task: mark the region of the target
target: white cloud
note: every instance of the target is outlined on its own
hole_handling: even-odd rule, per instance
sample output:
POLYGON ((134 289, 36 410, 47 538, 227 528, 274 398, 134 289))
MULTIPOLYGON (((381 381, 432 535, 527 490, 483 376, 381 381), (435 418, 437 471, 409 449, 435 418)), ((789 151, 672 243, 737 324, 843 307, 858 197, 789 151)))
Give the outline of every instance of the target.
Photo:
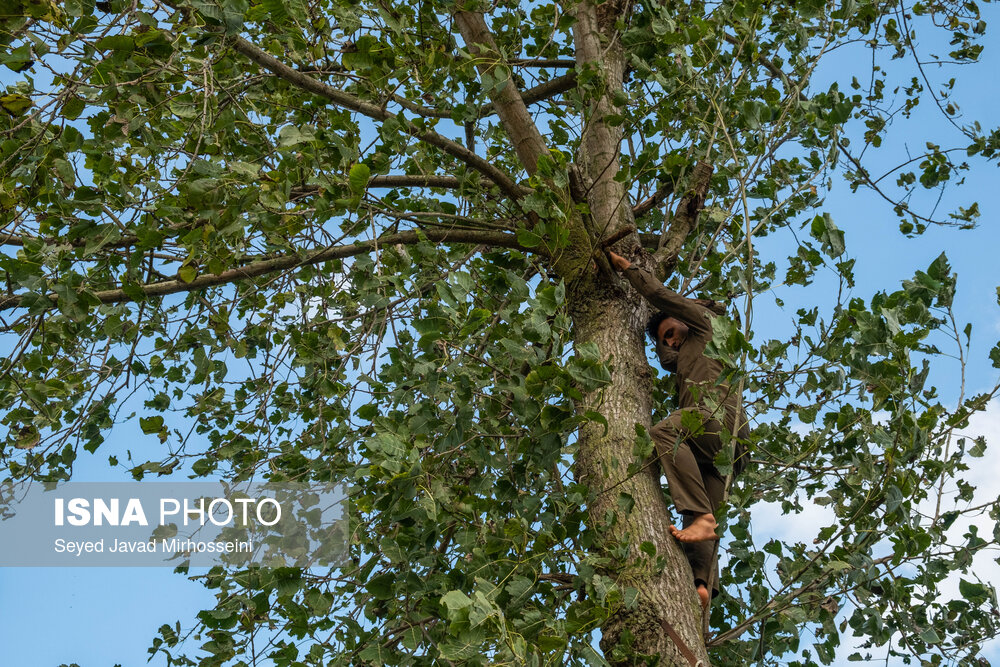
MULTIPOLYGON (((941 506, 942 511, 953 510, 964 510, 997 501, 1000 496, 1000 468, 996 463, 1000 453, 1000 401, 992 400, 985 411, 977 413, 970 418, 968 426, 957 435, 970 441, 967 446, 971 446, 971 439, 981 436, 985 439, 987 446, 983 458, 967 458, 970 469, 962 474, 961 478, 976 488, 973 500, 957 502, 955 488, 946 486, 941 506)), ((994 546, 979 551, 974 558, 968 574, 953 573, 942 583, 941 590, 948 599, 960 599, 959 582, 960 578, 973 579, 972 573, 982 581, 1000 589, 1000 565, 996 560, 1000 555, 1000 551, 994 546)), ((949 542, 956 544, 964 542, 963 536, 972 524, 976 527, 978 536, 987 541, 992 541, 996 521, 988 516, 988 511, 982 511, 975 515, 962 515, 948 531, 949 542)), ((984 643, 984 653, 1000 659, 1000 639, 996 638, 984 643)))
POLYGON ((835 522, 835 515, 829 506, 818 505, 807 499, 799 497, 803 508, 800 513, 786 514, 782 512, 781 504, 777 502, 757 504, 753 509, 753 525, 756 541, 763 537, 772 537, 783 542, 797 542, 816 534, 818 528, 831 525, 835 522))

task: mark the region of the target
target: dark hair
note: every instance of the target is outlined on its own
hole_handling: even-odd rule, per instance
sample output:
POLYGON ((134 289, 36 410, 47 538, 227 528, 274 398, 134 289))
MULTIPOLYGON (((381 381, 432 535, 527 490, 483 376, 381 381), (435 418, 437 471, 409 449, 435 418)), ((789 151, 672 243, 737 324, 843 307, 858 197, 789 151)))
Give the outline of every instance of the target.
POLYGON ((654 343, 654 344, 659 342, 657 338, 658 330, 661 323, 670 316, 664 312, 658 311, 652 315, 648 321, 646 327, 646 333, 654 343))

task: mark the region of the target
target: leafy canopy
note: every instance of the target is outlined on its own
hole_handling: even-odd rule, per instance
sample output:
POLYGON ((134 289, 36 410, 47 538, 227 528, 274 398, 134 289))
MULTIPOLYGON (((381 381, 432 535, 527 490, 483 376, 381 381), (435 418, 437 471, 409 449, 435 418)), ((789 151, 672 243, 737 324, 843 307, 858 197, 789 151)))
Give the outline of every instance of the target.
MULTIPOLYGON (((745 305, 743 327, 720 328, 714 351, 739 372, 754 419, 754 467, 730 495, 728 562, 711 619, 717 663, 829 664, 846 631, 861 637, 864 654, 878 647, 931 665, 968 661, 996 631, 996 592, 968 569, 976 553, 997 542, 997 532, 981 535, 966 514, 999 511, 995 503, 968 510, 974 489, 959 477, 986 444, 957 434, 993 394, 945 400, 927 380, 944 343, 968 351, 951 308, 956 278, 944 255, 892 293, 799 310, 794 330, 757 342, 750 327, 749 306, 772 288, 808 286, 829 268, 845 290, 853 286, 854 259, 823 203, 835 176, 885 197, 903 234, 920 234, 931 224, 974 226, 979 208, 972 202, 939 219, 910 205, 913 192, 936 191, 971 167, 960 159, 996 160, 1000 134, 960 122, 949 82, 930 80, 926 64, 902 83, 880 65, 841 83, 814 83, 820 65, 847 44, 862 43, 874 56, 925 62, 917 31, 946 31, 949 62, 974 62, 986 29, 976 2, 634 2, 616 21, 627 65, 620 92, 599 63, 576 62, 572 2, 394 3, 340 0, 6 0, 0 19, 5 88, 0 96, 0 264, 7 290, 0 300, 5 348, 0 395, 7 480, 68 479, 83 449, 140 479, 163 474, 351 481, 355 485, 353 565, 340 571, 212 571, 202 582, 218 591, 218 607, 199 615, 202 658, 183 656, 180 629, 166 624, 152 646, 173 664, 245 664, 254 649, 280 665, 474 663, 603 664, 592 635, 615 611, 636 605, 638 589, 606 574, 610 556, 586 517, 590 490, 571 476, 580 425, 607 425, 614 415, 577 409, 583 397, 606 388, 615 369, 595 345, 579 345, 566 306, 580 273, 561 269, 560 258, 582 252, 571 226, 589 207, 567 195, 593 100, 611 97, 603 122, 624 135, 616 181, 625 185, 643 243, 673 250, 674 288, 745 305), (876 177, 863 161, 922 103, 936 105, 961 139, 958 147, 937 146, 876 177), (810 502, 829 508, 827 526, 785 543, 751 534, 750 511, 763 501, 795 514, 810 502), (502 92, 516 87, 528 105, 547 149, 529 166, 498 115, 502 92), (699 160, 714 165, 707 206, 690 231, 659 242, 699 160), (485 12, 496 53, 470 48, 453 19, 461 10, 485 12), (760 255, 755 240, 800 231, 787 259, 760 255), (145 437, 108 452, 107 435, 134 419, 145 437), (960 598, 944 596, 941 582, 961 571, 960 598), (954 483, 959 503, 934 503, 954 483), (265 649, 251 638, 271 632, 265 649)), ((657 380, 654 419, 670 412, 671 384, 657 380)), ((635 475, 652 446, 640 425, 633 454, 635 475)), ((662 555, 645 543, 633 546, 653 569, 662 555)))

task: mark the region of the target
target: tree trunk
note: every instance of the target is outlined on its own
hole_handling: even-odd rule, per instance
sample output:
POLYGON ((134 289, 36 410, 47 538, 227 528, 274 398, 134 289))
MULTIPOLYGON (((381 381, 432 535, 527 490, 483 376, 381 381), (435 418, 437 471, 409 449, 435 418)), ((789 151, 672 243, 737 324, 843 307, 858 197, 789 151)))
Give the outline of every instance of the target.
MULTIPOLYGON (((650 429, 652 379, 645 353, 644 328, 650 309, 633 290, 627 290, 620 280, 594 276, 575 281, 569 295, 577 346, 594 342, 611 368, 612 384, 585 395, 581 411, 596 410, 608 420, 607 434, 602 424, 592 423, 580 429, 576 475, 590 489, 589 514, 591 526, 599 535, 599 549, 615 564, 602 574, 616 580, 627 602, 626 588, 639 592, 633 606, 620 605, 604 625, 601 646, 609 663, 620 665, 657 664, 690 666, 692 662, 668 635, 662 622, 667 621, 697 660, 709 665, 701 629, 701 615, 691 570, 679 546, 667 530, 671 520, 654 467, 642 466, 633 453, 637 424, 650 429), (654 546, 656 556, 651 558, 639 549, 645 542, 654 546)), ((598 6, 583 1, 575 6, 575 34, 578 68, 597 67, 604 75, 604 89, 594 97, 584 127, 578 160, 587 181, 587 200, 597 238, 606 237, 633 222, 624 184, 614 180, 619 168, 620 130, 603 122, 604 116, 617 111, 612 102, 614 93, 621 90, 625 57, 613 25, 625 6, 613 1, 598 6)))
POLYGON ((626 294, 619 285, 595 284, 571 294, 571 310, 574 321, 576 344, 595 343, 611 367, 612 384, 586 395, 580 410, 598 410, 608 421, 607 435, 602 424, 591 423, 580 430, 576 473, 578 480, 590 488, 589 513, 591 527, 599 533, 599 550, 616 564, 601 573, 617 581, 622 592, 631 587, 639 592, 634 608, 618 608, 604 626, 601 646, 611 665, 653 663, 641 656, 659 656, 661 665, 691 665, 663 628, 662 621, 668 620, 694 655, 709 665, 700 626, 701 614, 689 566, 681 550, 667 530, 672 521, 653 466, 643 466, 636 472, 638 462, 633 452, 636 439, 636 423, 649 430, 651 409, 651 372, 644 353, 643 330, 648 309, 633 292, 626 294), (646 541, 654 546, 656 557, 651 559, 639 549, 646 541), (656 569, 656 559, 664 558, 662 571, 656 569), (615 649, 630 634, 632 639, 615 649), (629 498, 635 503, 628 512, 629 498))

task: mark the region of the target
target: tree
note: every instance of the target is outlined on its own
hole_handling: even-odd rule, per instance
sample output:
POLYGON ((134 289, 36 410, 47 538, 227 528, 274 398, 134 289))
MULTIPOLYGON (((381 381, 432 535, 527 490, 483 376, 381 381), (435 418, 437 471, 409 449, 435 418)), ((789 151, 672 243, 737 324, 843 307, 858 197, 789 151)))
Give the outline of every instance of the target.
MULTIPOLYGON (((924 510, 986 445, 955 434, 998 390, 946 405, 926 383, 942 337, 966 350, 950 307, 956 279, 944 256, 893 293, 800 310, 794 330, 754 343, 753 297, 778 284, 809 286, 821 266, 853 286, 853 263, 823 200, 835 173, 888 199, 904 235, 921 234, 930 224, 975 225, 974 203, 941 220, 908 205, 913 192, 938 189, 971 166, 936 144, 898 167, 893 189, 864 166, 892 125, 928 99, 959 129, 969 158, 995 160, 1000 134, 957 122, 949 84, 933 83, 915 29, 947 32, 950 62, 975 62, 986 30, 976 3, 672 2, 400 3, 311 0, 13 0, 1 21, 9 81, 2 103, 3 329, 11 349, 0 384, 8 479, 68 479, 81 448, 95 454, 134 404, 148 441, 108 460, 139 478, 164 474, 352 481, 353 565, 327 574, 296 570, 213 571, 203 582, 220 590, 218 607, 199 616, 208 656, 196 664, 250 664, 267 654, 277 664, 584 663, 689 665, 698 659, 733 665, 797 655, 796 664, 829 663, 847 625, 867 643, 934 664, 973 659, 982 640, 997 634, 995 591, 964 573, 961 600, 946 599, 938 584, 997 538, 948 531, 965 516, 997 507, 924 510), (729 564, 705 635, 687 565, 668 533, 668 502, 649 466, 649 424, 670 411, 671 381, 649 373, 642 334, 649 307, 613 274, 598 247, 615 237, 615 247, 682 290, 739 305, 717 322, 713 353, 726 361, 752 408, 754 467, 732 490, 727 510, 729 564), (913 59, 917 79, 900 87, 878 66, 848 90, 812 82, 828 54, 859 40, 875 53, 913 59), (834 521, 800 542, 753 544, 749 509, 759 501, 780 501, 790 513, 809 498, 830 508, 834 521), (783 268, 754 248, 759 238, 805 228, 783 268), (763 572, 766 557, 776 560, 779 583, 771 587, 763 572)), ((177 630, 165 625, 153 646, 183 665, 177 630)))

